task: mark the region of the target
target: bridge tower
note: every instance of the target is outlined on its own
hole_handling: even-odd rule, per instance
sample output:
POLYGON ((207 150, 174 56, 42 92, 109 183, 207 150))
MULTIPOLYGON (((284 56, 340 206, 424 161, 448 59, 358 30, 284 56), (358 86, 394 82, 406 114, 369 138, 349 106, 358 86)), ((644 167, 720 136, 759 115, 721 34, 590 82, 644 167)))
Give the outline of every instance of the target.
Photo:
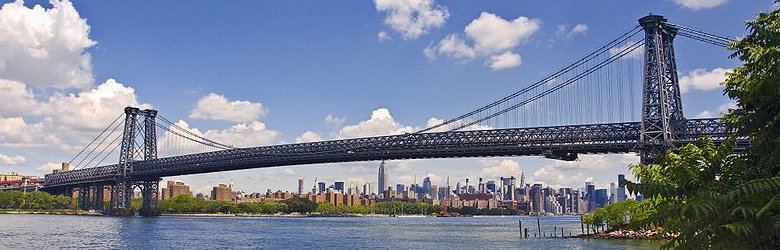
POLYGON ((157 111, 149 109, 141 110, 135 107, 125 107, 125 120, 118 167, 118 174, 115 180, 115 184, 112 188, 112 200, 111 198, 112 209, 115 213, 126 214, 131 207, 130 201, 133 195, 133 190, 137 187, 141 188, 143 199, 143 203, 140 214, 145 215, 155 215, 156 206, 158 195, 158 186, 160 179, 156 178, 139 180, 135 180, 130 177, 133 170, 133 163, 136 159, 151 160, 157 158, 156 132, 156 121, 157 111), (137 145, 138 133, 142 134, 142 140, 141 145, 137 145), (143 118, 143 127, 139 123, 139 116, 143 118))
POLYGON ((677 34, 677 29, 667 24, 667 19, 659 15, 649 15, 638 20, 645 32, 644 71, 643 77, 642 108, 641 112, 642 116, 640 136, 640 155, 642 164, 656 163, 667 150, 674 148, 672 141, 678 138, 685 130, 685 120, 683 116, 678 77, 673 44, 673 40, 677 34))

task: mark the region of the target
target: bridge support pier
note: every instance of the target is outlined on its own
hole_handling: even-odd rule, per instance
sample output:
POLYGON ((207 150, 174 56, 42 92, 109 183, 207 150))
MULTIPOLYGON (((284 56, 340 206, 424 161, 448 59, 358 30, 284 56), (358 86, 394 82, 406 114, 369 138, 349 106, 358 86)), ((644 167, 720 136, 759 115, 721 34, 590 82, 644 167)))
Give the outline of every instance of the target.
POLYGON ((159 177, 151 180, 136 181, 137 185, 141 188, 142 198, 142 206, 139 214, 143 216, 159 216, 161 213, 157 205, 159 196, 159 183, 161 180, 159 177))

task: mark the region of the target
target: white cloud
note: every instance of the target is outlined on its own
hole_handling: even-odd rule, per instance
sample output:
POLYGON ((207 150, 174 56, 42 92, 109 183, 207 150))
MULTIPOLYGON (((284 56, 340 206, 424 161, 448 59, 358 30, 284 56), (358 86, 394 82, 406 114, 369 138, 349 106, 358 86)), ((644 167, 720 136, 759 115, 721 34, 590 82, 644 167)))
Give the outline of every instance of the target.
MULTIPOLYGON (((717 116, 719 116, 723 114, 729 113, 731 109, 733 109, 737 108, 736 102, 732 100, 719 106, 718 108, 718 112, 717 116)), ((708 110, 704 110, 695 116, 695 118, 709 118, 716 117, 716 114, 713 112, 708 110)))
POLYGON ((290 168, 285 168, 281 170, 281 173, 288 176, 292 176, 296 175, 296 171, 295 173, 294 169, 290 168))
POLYGON ((722 84, 726 79, 726 74, 732 70, 730 69, 716 68, 709 71, 705 69, 695 69, 691 71, 686 75, 679 77, 680 91, 683 93, 685 93, 692 89, 707 91, 716 89, 721 88, 722 84))
POLYGON ((385 25, 389 26, 393 30, 401 34, 404 39, 415 39, 425 34, 429 33, 431 29, 441 27, 449 16, 449 13, 445 7, 435 4, 433 0, 375 0, 375 8, 381 12, 386 12, 387 15, 384 21, 385 25))
MULTIPOLYGON (((622 57, 622 59, 641 59, 644 54, 644 50, 642 46, 640 46, 635 49, 634 50, 629 52, 622 57)), ((632 44, 633 43, 626 43, 612 48, 609 50, 610 56, 613 56, 619 54, 624 50, 629 48, 632 44)))
POLYGON ((518 17, 510 22, 492 13, 482 12, 480 16, 465 27, 465 34, 476 43, 474 47, 478 53, 485 54, 499 53, 512 48, 525 41, 540 28, 541 21, 537 19, 532 19, 522 16, 518 17))
POLYGON ((51 162, 46 162, 37 168, 37 170, 46 172, 50 172, 53 170, 57 169, 61 169, 62 166, 61 163, 51 162))
POLYGON ((325 125, 330 126, 339 126, 345 122, 345 118, 341 117, 337 117, 330 114, 329 114, 325 117, 324 121, 325 125))
POLYGON ((674 0, 675 3, 680 6, 688 9, 695 10, 711 8, 713 8, 723 4, 727 2, 727 0, 674 0))
POLYGON ((441 55, 445 55, 455 59, 466 60, 470 60, 481 56, 489 59, 486 63, 495 71, 519 66, 521 61, 518 53, 511 51, 517 46, 524 43, 539 29, 541 22, 539 19, 533 19, 522 16, 518 17, 513 20, 506 20, 492 13, 484 12, 476 19, 475 19, 464 28, 464 33, 467 40, 456 34, 450 34, 440 41, 435 45, 430 45, 422 51, 428 59, 434 59, 437 53, 441 55))
MULTIPOLYGON (((174 124, 191 133, 208 139, 217 142, 235 147, 252 147, 269 145, 278 141, 280 134, 278 131, 267 129, 264 123, 257 121, 236 124, 229 128, 220 130, 215 129, 203 132, 196 128, 191 127, 188 123, 182 120, 178 120, 174 124)), ((211 151, 217 148, 203 148, 200 144, 181 138, 177 135, 166 131, 158 141, 159 146, 158 149, 162 155, 175 155, 199 152, 203 150, 211 151)))
POLYGON ((556 31, 556 37, 557 37, 561 39, 570 39, 577 35, 583 35, 587 33, 588 29, 589 29, 587 25, 583 24, 578 24, 576 25, 570 29, 567 25, 558 25, 556 31))
POLYGON ((317 133, 312 131, 306 131, 300 136, 295 139, 296 143, 301 143, 314 142, 321 141, 323 140, 321 136, 317 133))
POLYGON ((521 63, 521 59, 520 55, 507 51, 502 54, 498 55, 491 56, 488 63, 493 71, 495 71, 515 67, 519 66, 521 63))
POLYGON ((63 125, 73 128, 83 128, 96 130, 104 128, 112 122, 117 116, 123 112, 124 107, 133 106, 144 109, 151 108, 151 105, 139 103, 138 99, 133 88, 124 85, 113 79, 109 79, 94 89, 90 89, 76 94, 64 94, 56 93, 50 97, 45 105, 45 113, 53 118, 56 124, 63 125))
POLYGON ((23 117, 10 117, 8 118, 0 117, 0 145, 9 146, 20 146, 24 147, 29 146, 39 146, 47 144, 55 144, 61 141, 53 134, 44 131, 44 125, 41 123, 28 124, 23 117))
POLYGON ((67 1, 52 1, 50 10, 36 4, 33 8, 28 8, 20 1, 4 4, 0 9, 0 76, 5 79, 17 81, 36 86, 63 88, 73 87, 82 88, 89 87, 93 82, 91 56, 86 50, 96 44, 89 37, 90 28, 85 19, 81 18, 71 2, 67 1))
POLYGON ((517 161, 504 159, 500 161, 496 160, 480 160, 479 162, 482 168, 480 172, 479 176, 484 177, 491 179, 498 179, 501 177, 505 177, 514 176, 519 179, 522 170, 520 165, 517 161))
POLYGON ((0 80, 0 99, 4 104, 0 106, 0 115, 27 115, 34 114, 40 111, 40 108, 32 92, 28 90, 25 84, 19 82, 1 79, 0 80))
POLYGON ((704 110, 696 115, 695 118, 712 118, 714 116, 713 112, 706 110, 704 110))
POLYGON ((380 31, 377 35, 377 40, 381 42, 388 41, 392 40, 392 38, 388 33, 384 31, 380 31))
MULTIPOLYGON (((459 124, 453 123, 445 125, 444 125, 430 131, 431 132, 443 132, 448 131, 454 129, 459 126, 459 124)), ((474 124, 459 130, 487 130, 492 129, 494 128, 486 125, 476 124, 474 124)), ((427 126, 425 127, 429 128, 440 124, 446 121, 444 120, 439 118, 433 117, 427 121, 427 126)))
POLYGON ((405 126, 394 120, 388 109, 384 108, 380 108, 373 111, 370 119, 358 123, 358 124, 345 126, 339 130, 337 137, 340 138, 351 138, 398 134, 414 132, 416 129, 410 126, 405 126))
POLYGON ((264 116, 268 113, 261 103, 255 103, 247 101, 230 101, 222 95, 211 93, 206 96, 202 97, 196 104, 195 108, 191 111, 189 116, 190 118, 218 120, 236 122, 245 122, 257 120, 264 116))
POLYGON ((18 165, 23 164, 27 161, 26 160, 23 156, 10 156, 0 153, 0 164, 11 165, 18 165))
POLYGON ((639 157, 633 154, 622 154, 620 155, 580 155, 578 160, 574 161, 561 161, 555 160, 543 166, 533 173, 533 181, 542 183, 546 185, 576 187, 580 185, 587 179, 593 177, 589 175, 596 171, 603 171, 613 169, 627 169, 628 164, 635 164, 639 162, 639 157))
MULTIPOLYGON (((475 49, 465 43, 459 36, 455 34, 451 34, 446 37, 439 42, 438 46, 438 53, 446 55, 456 59, 469 60, 475 58, 477 55, 475 49)), ((434 56, 430 55, 430 49, 428 53, 427 51, 427 55, 431 60, 434 56)))

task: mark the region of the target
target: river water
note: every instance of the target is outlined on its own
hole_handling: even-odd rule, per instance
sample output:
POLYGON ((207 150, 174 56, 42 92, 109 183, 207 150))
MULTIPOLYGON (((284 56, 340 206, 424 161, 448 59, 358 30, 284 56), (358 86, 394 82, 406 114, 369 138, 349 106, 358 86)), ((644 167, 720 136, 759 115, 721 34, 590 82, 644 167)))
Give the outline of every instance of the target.
POLYGON ((318 248, 427 249, 464 249, 468 248, 493 249, 654 249, 658 247, 658 242, 619 240, 590 240, 571 238, 522 238, 518 226, 519 219, 532 235, 537 229, 537 218, 545 235, 551 234, 558 227, 557 236, 563 226, 565 235, 581 233, 579 217, 531 217, 524 216, 439 218, 431 217, 310 217, 300 218, 278 217, 180 217, 176 216, 144 217, 77 216, 71 215, 32 215, 0 214, 0 249, 215 249, 219 248, 240 249, 301 249, 318 248))

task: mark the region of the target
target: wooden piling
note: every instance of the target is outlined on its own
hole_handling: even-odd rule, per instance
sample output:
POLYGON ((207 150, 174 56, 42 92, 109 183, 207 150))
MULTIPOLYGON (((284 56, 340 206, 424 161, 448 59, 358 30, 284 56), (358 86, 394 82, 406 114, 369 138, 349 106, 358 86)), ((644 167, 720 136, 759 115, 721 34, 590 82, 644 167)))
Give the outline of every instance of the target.
POLYGON ((583 221, 583 217, 581 213, 580 216, 581 228, 582 234, 585 234, 585 229, 583 221))
POLYGON ((528 228, 524 228, 524 237, 527 238, 528 238, 528 228))
POLYGON ((540 236, 542 235, 540 224, 540 220, 537 216, 537 226, 538 230, 537 230, 540 236))
POLYGON ((552 237, 556 237, 557 231, 557 226, 554 226, 553 235, 552 237))

